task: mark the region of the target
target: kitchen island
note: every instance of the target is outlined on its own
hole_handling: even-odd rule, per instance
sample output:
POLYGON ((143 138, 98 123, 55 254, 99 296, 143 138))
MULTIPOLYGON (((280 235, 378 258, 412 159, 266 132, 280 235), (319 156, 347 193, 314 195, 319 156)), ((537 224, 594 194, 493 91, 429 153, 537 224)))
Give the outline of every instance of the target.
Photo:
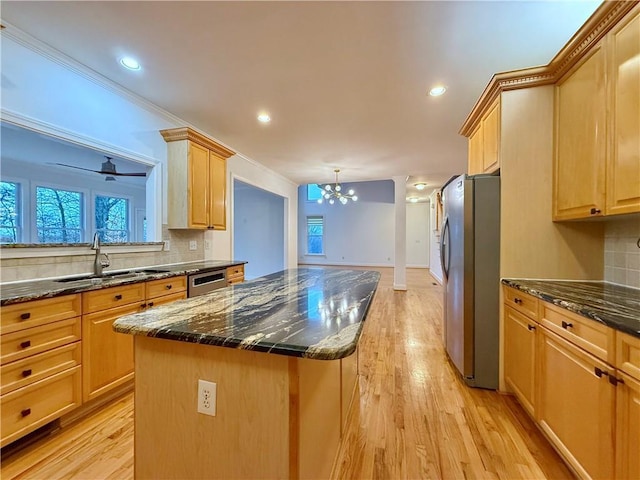
POLYGON ((379 278, 378 272, 313 268, 298 268, 284 271, 144 312, 120 318, 113 326, 117 332, 134 335, 135 354, 135 478, 329 478, 352 399, 357 393, 357 345, 379 278), (215 417, 197 413, 199 380, 216 383, 215 417))

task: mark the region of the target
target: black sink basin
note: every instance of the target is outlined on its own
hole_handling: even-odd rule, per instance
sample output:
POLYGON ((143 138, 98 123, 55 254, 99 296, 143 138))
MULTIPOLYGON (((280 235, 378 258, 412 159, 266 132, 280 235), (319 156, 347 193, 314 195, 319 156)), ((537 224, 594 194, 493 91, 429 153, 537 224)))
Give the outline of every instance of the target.
POLYGON ((170 270, 158 269, 146 269, 142 270, 134 270, 119 272, 105 272, 100 276, 92 275, 94 274, 88 275, 65 278, 54 280, 55 282, 62 283, 90 280, 106 280, 116 278, 134 277, 147 274, 166 273, 170 270))

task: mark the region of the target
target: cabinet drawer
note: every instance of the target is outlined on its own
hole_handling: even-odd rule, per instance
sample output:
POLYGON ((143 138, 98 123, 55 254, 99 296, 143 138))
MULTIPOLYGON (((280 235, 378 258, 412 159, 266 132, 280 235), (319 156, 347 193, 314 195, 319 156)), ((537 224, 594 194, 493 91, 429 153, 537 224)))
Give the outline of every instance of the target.
POLYGON ((136 302, 142 302, 145 298, 145 282, 141 282, 129 285, 112 287, 84 293, 82 298, 83 314, 91 313, 124 305, 136 302))
POLYGON ((605 361, 613 365, 615 364, 615 331, 612 329, 594 320, 591 320, 546 302, 542 302, 540 323, 552 331, 582 348, 600 359, 605 361))
POLYGON ((232 277, 240 277, 238 276, 244 277, 244 265, 236 265, 238 266, 228 267, 226 270, 227 279, 231 278, 232 277))
POLYGON ((504 289, 504 301, 505 305, 508 305, 523 314, 537 321, 538 313, 538 299, 530 295, 520 291, 514 288, 505 286, 504 289))
POLYGON ((40 325, 78 316, 81 315, 81 307, 80 294, 76 294, 31 301, 1 307, 0 314, 2 334, 10 333, 27 328, 31 328, 40 325))
POLYGON ((619 331, 616 334, 616 367, 631 376, 640 381, 640 338, 634 337, 619 331))
POLYGON ((158 297, 174 293, 186 291, 187 285, 186 276, 176 276, 176 277, 154 280, 146 282, 146 298, 149 299, 158 297))
POLYGON ((227 279, 227 285, 231 285, 240 283, 244 282, 244 276, 234 276, 236 277, 228 278, 227 279))
POLYGON ((155 306, 171 303, 175 301, 187 298, 186 291, 182 291, 159 297, 156 297, 147 302, 147 308, 151 308, 155 306))
POLYGON ((81 340, 81 321, 79 316, 75 318, 64 320, 1 336, 1 365, 14 361, 64 345, 81 340))
POLYGON ((25 387, 1 396, 2 416, 2 438, 1 445, 3 446, 24 435, 38 428, 72 410, 81 404, 81 366, 76 366, 25 387))
POLYGON ((62 371, 76 366, 81 363, 81 342, 74 342, 74 343, 53 349, 43 353, 30 356, 26 358, 4 365, 0 369, 1 391, 2 395, 31 384, 62 371))

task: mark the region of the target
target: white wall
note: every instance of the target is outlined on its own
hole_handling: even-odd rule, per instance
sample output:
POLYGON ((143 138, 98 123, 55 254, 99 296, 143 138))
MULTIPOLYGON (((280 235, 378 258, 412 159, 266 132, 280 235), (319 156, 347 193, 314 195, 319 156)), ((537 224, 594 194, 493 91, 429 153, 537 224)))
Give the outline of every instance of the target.
POLYGON ((430 211, 430 203, 406 203, 406 261, 407 267, 429 268, 429 253, 430 211))
POLYGON ((442 270, 440 256, 440 231, 435 229, 436 223, 436 192, 434 191, 430 197, 430 233, 429 231, 430 239, 429 258, 430 273, 442 284, 442 270))
POLYGON ((298 192, 298 221, 300 226, 298 234, 298 259, 300 263, 309 264, 379 266, 393 266, 394 262, 395 223, 394 185, 391 180, 343 184, 343 189, 354 188, 359 200, 343 205, 339 203, 332 205, 327 203, 319 204, 315 201, 307 201, 306 185, 300 186, 298 192), (325 255, 306 255, 306 219, 308 215, 324 215, 325 255))
POLYGON ((239 260, 245 260, 249 262, 245 265, 245 279, 252 279, 282 270, 284 266, 284 198, 235 180, 234 185, 234 199, 233 220, 234 224, 233 245, 234 257, 239 260))

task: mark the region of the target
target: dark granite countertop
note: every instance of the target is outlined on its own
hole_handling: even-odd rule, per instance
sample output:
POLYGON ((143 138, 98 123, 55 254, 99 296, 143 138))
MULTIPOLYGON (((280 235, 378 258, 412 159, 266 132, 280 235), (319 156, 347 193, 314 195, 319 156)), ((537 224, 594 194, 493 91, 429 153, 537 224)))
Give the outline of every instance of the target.
POLYGON ((180 341, 251 350, 313 359, 330 360, 346 357, 354 352, 372 299, 378 285, 380 273, 373 271, 317 268, 291 269, 272 274, 200 296, 178 301, 140 313, 121 317, 114 324, 114 331, 180 341))
POLYGON ((73 281, 74 276, 68 277, 61 277, 71 281, 60 282, 55 279, 38 280, 0 284, 0 305, 6 305, 44 298, 47 298, 105 288, 119 285, 123 285, 152 280, 219 269, 247 263, 246 261, 214 261, 200 261, 166 265, 158 265, 143 267, 138 267, 120 272, 116 271, 105 271, 106 276, 99 278, 79 278, 73 281))
POLYGON ((543 280, 510 279, 503 279, 502 283, 568 310, 604 324, 617 330, 627 333, 636 337, 640 337, 640 290, 616 285, 604 282, 543 280))

